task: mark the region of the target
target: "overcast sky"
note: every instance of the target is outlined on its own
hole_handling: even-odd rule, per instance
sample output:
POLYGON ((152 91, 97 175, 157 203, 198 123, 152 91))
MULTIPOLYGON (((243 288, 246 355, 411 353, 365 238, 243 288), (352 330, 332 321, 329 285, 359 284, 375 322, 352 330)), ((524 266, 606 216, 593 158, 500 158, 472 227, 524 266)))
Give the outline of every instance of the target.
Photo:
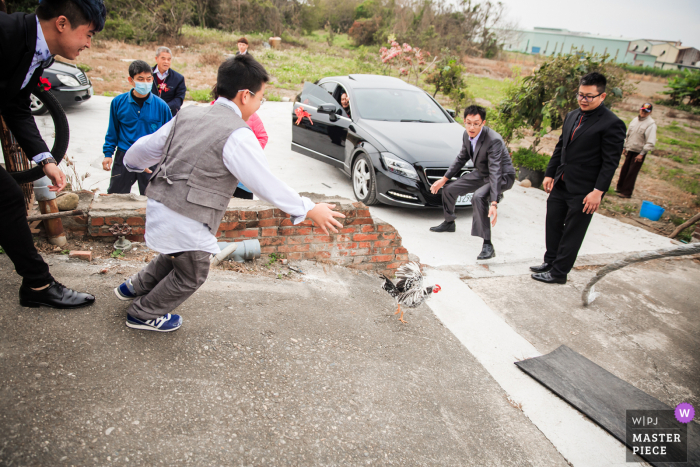
POLYGON ((508 8, 510 18, 517 21, 520 27, 528 29, 535 27, 563 28, 574 31, 613 36, 622 36, 633 39, 640 38, 667 40, 681 40, 684 46, 692 46, 700 49, 700 0, 585 0, 576 2, 568 0, 501 0, 508 8))

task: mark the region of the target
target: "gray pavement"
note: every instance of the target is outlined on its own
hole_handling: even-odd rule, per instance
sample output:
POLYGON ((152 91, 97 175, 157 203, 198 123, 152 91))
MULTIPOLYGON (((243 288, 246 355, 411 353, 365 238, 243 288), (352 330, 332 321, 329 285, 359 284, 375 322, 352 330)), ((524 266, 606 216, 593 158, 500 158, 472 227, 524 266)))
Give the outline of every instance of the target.
MULTIPOLYGON (((159 334, 128 329, 124 325, 126 303, 118 300, 111 290, 122 278, 94 274, 103 266, 69 261, 63 256, 52 257, 52 272, 67 284, 96 293, 97 306, 72 312, 20 308, 15 297, 19 281, 5 255, 0 256, 1 310, 0 317, 0 465, 382 465, 567 466, 565 460, 519 409, 510 404, 503 390, 424 305, 407 314, 408 326, 397 322, 393 300, 379 288, 379 279, 340 268, 301 264, 307 272, 302 283, 222 272, 215 273, 201 290, 179 309, 185 325, 175 333, 159 334)), ((122 276, 140 265, 122 261, 122 276)))

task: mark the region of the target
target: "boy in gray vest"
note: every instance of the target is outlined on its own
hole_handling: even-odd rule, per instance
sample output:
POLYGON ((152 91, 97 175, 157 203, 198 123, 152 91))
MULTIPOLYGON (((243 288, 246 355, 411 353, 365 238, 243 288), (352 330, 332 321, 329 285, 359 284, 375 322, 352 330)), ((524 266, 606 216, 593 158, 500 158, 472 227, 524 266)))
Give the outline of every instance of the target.
POLYGON ((269 77, 264 67, 246 53, 227 60, 218 68, 216 89, 217 99, 214 105, 203 107, 191 106, 183 109, 169 122, 153 134, 140 138, 124 156, 124 165, 131 171, 139 171, 158 163, 146 191, 147 202, 145 239, 147 246, 161 253, 143 269, 114 290, 121 300, 133 300, 127 311, 126 325, 132 328, 163 332, 174 331, 182 325, 182 317, 170 313, 193 294, 205 281, 208 275, 210 254, 219 252, 215 235, 239 180, 258 196, 290 214, 293 223, 298 224, 308 217, 325 232, 342 226, 334 217, 346 217, 332 209, 336 206, 323 203, 317 204, 299 195, 271 173, 259 143, 245 122, 265 101, 263 96, 269 77))

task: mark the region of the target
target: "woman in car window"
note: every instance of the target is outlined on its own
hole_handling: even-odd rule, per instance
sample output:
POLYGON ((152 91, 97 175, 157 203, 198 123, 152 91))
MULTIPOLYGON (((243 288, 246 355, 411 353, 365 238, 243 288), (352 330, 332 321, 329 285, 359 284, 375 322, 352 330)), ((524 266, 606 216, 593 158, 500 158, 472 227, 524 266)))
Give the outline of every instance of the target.
POLYGON ((351 118, 351 114, 349 98, 346 92, 341 95, 341 104, 348 117, 351 118))

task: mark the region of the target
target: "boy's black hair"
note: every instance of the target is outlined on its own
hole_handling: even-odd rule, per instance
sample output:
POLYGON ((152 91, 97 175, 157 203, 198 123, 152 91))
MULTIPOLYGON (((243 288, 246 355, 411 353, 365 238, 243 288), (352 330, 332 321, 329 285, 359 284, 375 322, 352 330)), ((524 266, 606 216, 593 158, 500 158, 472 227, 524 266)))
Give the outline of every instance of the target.
POLYGON ((219 66, 217 76, 217 82, 212 91, 215 98, 222 97, 232 100, 235 98, 239 90, 248 90, 254 93, 258 92, 262 87, 263 83, 267 83, 270 78, 267 72, 263 66, 248 54, 241 54, 226 60, 219 66))
POLYGON ((484 107, 476 105, 471 105, 465 108, 463 118, 466 118, 468 114, 469 115, 478 115, 480 116, 482 121, 486 121, 486 110, 484 107))
POLYGON ((580 79, 580 86, 588 86, 595 85, 598 93, 604 93, 606 89, 607 81, 606 77, 600 73, 596 72, 592 72, 587 74, 580 79))
POLYGON ((106 9, 103 0, 41 0, 36 9, 36 14, 40 20, 49 20, 61 16, 65 16, 70 23, 72 29, 83 25, 92 23, 95 27, 95 31, 99 32, 104 28, 106 16, 106 9))
POLYGON ((129 66, 129 75, 132 79, 138 74, 146 72, 147 73, 152 74, 153 70, 148 63, 142 60, 134 60, 129 66))

